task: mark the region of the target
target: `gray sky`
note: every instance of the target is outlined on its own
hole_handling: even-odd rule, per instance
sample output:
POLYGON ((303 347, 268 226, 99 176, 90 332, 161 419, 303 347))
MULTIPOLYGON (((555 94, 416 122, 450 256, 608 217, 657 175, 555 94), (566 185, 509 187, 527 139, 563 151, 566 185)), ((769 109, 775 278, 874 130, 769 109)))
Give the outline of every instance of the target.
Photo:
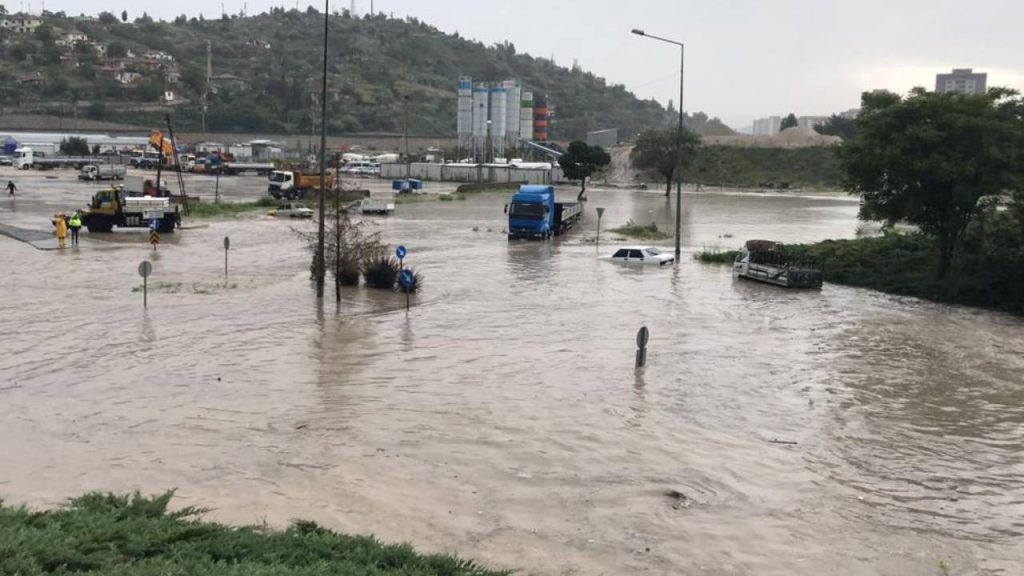
MULTIPOLYGON (((1017 0, 862 0, 854 1, 756 0, 555 0, 547 3, 513 0, 375 0, 374 9, 398 16, 413 15, 441 29, 490 44, 508 39, 520 51, 554 59, 561 66, 574 62, 613 83, 621 83, 642 98, 655 98, 664 103, 678 97, 678 48, 630 34, 632 27, 687 43, 684 109, 718 116, 735 128, 749 125, 754 118, 775 114, 822 115, 858 106, 861 91, 883 88, 903 93, 918 84, 934 89, 934 75, 958 66, 988 72, 989 84, 1024 89, 1024 37, 1019 28, 1024 19, 1024 3, 1017 0)), ((144 12, 168 20, 181 13, 219 17, 221 3, 208 0, 178 0, 172 3, 142 0, 127 10, 132 18, 144 12)), ((106 9, 119 14, 125 4, 122 0, 48 0, 46 9, 78 14, 86 4, 93 13, 106 9)), ((249 15, 277 6, 296 7, 296 3, 247 0, 249 15)), ((243 0, 227 0, 223 7, 229 14, 243 11, 243 0)), ((363 14, 370 9, 370 0, 356 0, 356 13, 363 14)), ((351 6, 349 1, 331 2, 332 10, 351 6)), ((7 3, 11 12, 29 3, 7 3)), ((304 9, 310 1, 300 0, 297 7, 304 9)), ((38 11, 42 3, 33 0, 32 9, 38 11)))

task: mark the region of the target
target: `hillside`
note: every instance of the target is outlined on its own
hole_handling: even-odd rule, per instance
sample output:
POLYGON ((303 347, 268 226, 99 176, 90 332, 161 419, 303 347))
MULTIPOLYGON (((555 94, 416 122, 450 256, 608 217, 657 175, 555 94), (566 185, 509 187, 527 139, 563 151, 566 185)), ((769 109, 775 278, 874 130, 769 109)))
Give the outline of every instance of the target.
MULTIPOLYGON (((272 9, 271 13, 206 21, 182 16, 171 22, 157 22, 145 16, 127 23, 107 12, 96 18, 46 14, 32 31, 18 33, 6 28, 0 34, 0 83, 3 93, 3 112, 43 113, 154 126, 165 113, 173 111, 178 128, 196 133, 202 126, 203 93, 207 93, 207 130, 311 134, 318 107, 323 17, 311 8, 306 11, 272 9), (213 73, 211 86, 206 85, 207 43, 212 55, 213 73), (164 101, 165 90, 174 93, 171 102, 164 101)), ((414 19, 400 20, 378 15, 371 18, 351 18, 346 12, 331 17, 329 46, 328 129, 330 133, 402 133, 406 95, 410 133, 425 136, 454 136, 455 126, 455 85, 461 75, 480 80, 520 79, 526 88, 547 96, 557 112, 551 123, 552 140, 580 139, 587 130, 616 127, 623 136, 671 122, 674 116, 655 101, 638 99, 621 85, 612 85, 589 72, 557 66, 549 60, 519 53, 511 42, 489 47, 440 30, 414 19)), ((726 134, 732 132, 717 120, 697 113, 691 123, 702 133, 726 134)))

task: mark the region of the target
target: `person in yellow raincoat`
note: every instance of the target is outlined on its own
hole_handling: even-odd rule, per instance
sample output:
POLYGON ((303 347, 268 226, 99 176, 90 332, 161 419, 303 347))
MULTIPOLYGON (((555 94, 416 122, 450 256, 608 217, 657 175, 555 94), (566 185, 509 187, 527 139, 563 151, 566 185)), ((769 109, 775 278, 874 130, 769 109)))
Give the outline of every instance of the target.
POLYGON ((65 218, 63 213, 55 215, 56 235, 58 239, 60 248, 65 248, 65 244, 68 230, 67 221, 65 218))

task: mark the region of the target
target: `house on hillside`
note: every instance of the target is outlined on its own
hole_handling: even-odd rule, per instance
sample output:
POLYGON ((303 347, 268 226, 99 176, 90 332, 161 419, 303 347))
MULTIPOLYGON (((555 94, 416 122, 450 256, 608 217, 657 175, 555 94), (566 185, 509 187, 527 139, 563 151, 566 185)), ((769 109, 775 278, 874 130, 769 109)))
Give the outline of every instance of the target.
POLYGON ((14 33, 25 34, 31 33, 42 24, 42 20, 38 17, 26 14, 15 14, 13 15, 7 15, 0 17, 0 28, 14 33))
POLYGON ((66 47, 73 47, 79 43, 87 43, 89 39, 87 35, 83 33, 75 31, 67 33, 55 40, 55 45, 66 47))
POLYGON ((165 71, 165 79, 168 83, 177 84, 181 82, 181 75, 179 70, 176 65, 166 66, 165 71))
POLYGON ((96 52, 100 57, 105 57, 107 53, 107 47, 105 44, 98 42, 90 42, 89 44, 96 52))
POLYGON ((143 54, 143 58, 147 60, 153 61, 168 62, 173 62, 174 60, 173 56, 162 51, 149 51, 143 54))
POLYGON ((131 86, 139 83, 142 79, 142 74, 128 71, 119 71, 115 74, 114 79, 121 84, 127 86, 131 86))
POLYGON ((241 78, 232 74, 224 73, 226 74, 217 74, 210 77, 211 83, 213 86, 215 92, 217 88, 228 88, 241 89, 246 87, 246 82, 241 78))

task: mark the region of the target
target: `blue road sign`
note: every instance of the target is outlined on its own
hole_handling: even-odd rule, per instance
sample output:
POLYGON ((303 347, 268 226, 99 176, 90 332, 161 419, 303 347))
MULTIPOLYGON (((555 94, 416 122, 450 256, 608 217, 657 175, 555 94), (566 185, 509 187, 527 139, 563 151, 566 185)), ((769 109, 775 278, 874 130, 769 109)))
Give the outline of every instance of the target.
POLYGON ((400 281, 403 286, 408 287, 414 285, 414 276, 411 270, 402 270, 400 277, 400 281))
POLYGON ((149 228, 154 231, 158 229, 159 223, 160 222, 156 219, 150 219, 149 228))
POLYGON ((399 245, 396 250, 396 255, 398 259, 402 260, 406 256, 407 252, 406 248, 403 245, 399 245))

